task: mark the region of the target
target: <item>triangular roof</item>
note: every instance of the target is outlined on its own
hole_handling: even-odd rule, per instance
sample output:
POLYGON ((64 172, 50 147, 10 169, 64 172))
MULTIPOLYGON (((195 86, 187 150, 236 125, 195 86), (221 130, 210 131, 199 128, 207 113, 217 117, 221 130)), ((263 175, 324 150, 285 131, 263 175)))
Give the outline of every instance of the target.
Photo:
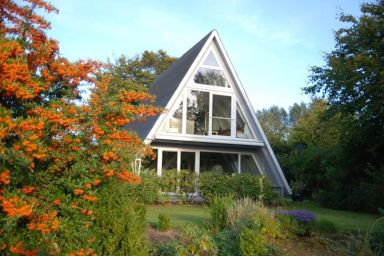
MULTIPOLYGON (((156 99, 155 106, 166 107, 172 97, 185 76, 204 46, 205 46, 208 40, 214 32, 216 30, 212 30, 203 38, 185 53, 182 57, 178 58, 175 62, 156 79, 149 89, 149 94, 156 95, 156 99)), ((160 118, 157 116, 148 119, 145 123, 132 124, 129 128, 133 128, 144 141, 156 122, 160 118)))
MULTIPOLYGON (((273 166, 274 171, 271 175, 280 181, 279 182, 285 189, 286 193, 290 194, 291 191, 279 164, 257 118, 255 112, 249 99, 236 73, 222 44, 217 31, 212 30, 181 57, 170 67, 159 76, 154 82, 148 92, 156 96, 156 100, 155 105, 169 109, 177 102, 180 93, 195 69, 197 65, 201 60, 203 55, 213 41, 216 46, 223 59, 225 67, 228 71, 230 78, 236 86, 233 89, 239 97, 238 99, 246 108, 244 114, 252 119, 254 128, 253 130, 256 134, 256 138, 241 145, 243 143, 238 141, 237 146, 255 146, 263 148, 262 153, 267 156, 268 165, 273 166)), ((148 119, 147 122, 130 125, 130 128, 135 130, 144 142, 150 144, 160 126, 163 122, 167 113, 148 119)), ((197 139, 193 138, 189 138, 189 143, 193 143, 197 139)), ((225 143, 231 143, 230 141, 225 143)))

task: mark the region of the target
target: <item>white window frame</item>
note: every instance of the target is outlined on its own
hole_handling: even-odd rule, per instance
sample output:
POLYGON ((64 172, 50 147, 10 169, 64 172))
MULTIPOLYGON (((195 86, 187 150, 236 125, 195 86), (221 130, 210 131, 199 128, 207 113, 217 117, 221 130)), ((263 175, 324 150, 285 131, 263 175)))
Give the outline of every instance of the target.
POLYGON ((245 141, 256 140, 257 136, 256 136, 244 111, 239 102, 233 89, 233 82, 226 70, 224 63, 219 54, 216 46, 213 43, 207 50, 203 57, 200 65, 198 65, 190 80, 181 94, 181 101, 180 99, 176 101, 174 106, 171 108, 159 129, 159 134, 173 134, 178 135, 204 138, 217 139, 217 140, 226 139, 245 141), (191 134, 187 134, 186 130, 187 122, 187 98, 190 91, 203 91, 209 93, 209 110, 208 131, 208 135, 191 134), (213 118, 212 113, 213 95, 230 96, 231 98, 231 132, 230 136, 222 135, 212 135, 212 120, 213 118), (223 73, 228 82, 229 87, 224 87, 195 83, 193 78, 195 73, 199 67, 210 68, 223 71, 223 73), (183 106, 182 111, 182 126, 181 133, 162 131, 163 124, 170 121, 168 120, 172 118, 173 114, 182 102, 183 106), (237 112, 236 114, 238 104, 253 137, 254 138, 237 138, 236 130, 237 112), (207 57, 211 51, 219 65, 219 67, 204 65, 202 63, 207 57))
POLYGON ((264 171, 261 167, 254 153, 245 152, 231 151, 218 150, 192 149, 188 149, 168 147, 152 147, 157 150, 157 176, 162 176, 162 169, 163 153, 164 151, 169 152, 177 152, 177 171, 180 172, 181 162, 181 153, 186 152, 195 153, 195 169, 194 171, 197 175, 200 174, 200 155, 202 152, 209 153, 233 154, 238 156, 238 166, 237 173, 241 174, 241 156, 246 155, 251 155, 257 167, 260 174, 264 176, 264 171))

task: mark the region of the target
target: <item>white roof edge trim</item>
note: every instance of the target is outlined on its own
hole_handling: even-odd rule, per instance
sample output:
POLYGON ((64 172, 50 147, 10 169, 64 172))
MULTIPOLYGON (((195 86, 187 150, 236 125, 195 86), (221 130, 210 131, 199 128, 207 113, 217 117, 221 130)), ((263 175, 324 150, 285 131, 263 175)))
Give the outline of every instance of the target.
POLYGON ((259 130, 263 140, 266 146, 268 151, 271 156, 274 163, 278 171, 280 177, 288 193, 288 194, 292 194, 291 188, 290 187, 284 175, 280 165, 277 160, 277 159, 263 130, 262 129, 260 124, 256 116, 255 112, 247 94, 245 91, 243 86, 232 64, 224 46, 223 45, 219 36, 216 31, 214 31, 216 35, 217 42, 219 46, 219 50, 221 50, 226 62, 229 66, 229 70, 232 74, 246 102, 251 111, 252 116, 254 119, 259 130))
MULTIPOLYGON (((169 109, 174 103, 177 99, 184 88, 188 78, 190 77, 192 72, 196 67, 203 55, 206 51, 210 43, 217 34, 216 30, 214 30, 206 41, 200 52, 199 52, 191 66, 183 78, 178 87, 169 101, 165 107, 165 109, 169 109)), ((146 138, 144 141, 152 141, 154 135, 159 128, 160 124, 162 124, 164 119, 166 115, 166 113, 162 113, 159 117, 152 128, 151 129, 146 138)))

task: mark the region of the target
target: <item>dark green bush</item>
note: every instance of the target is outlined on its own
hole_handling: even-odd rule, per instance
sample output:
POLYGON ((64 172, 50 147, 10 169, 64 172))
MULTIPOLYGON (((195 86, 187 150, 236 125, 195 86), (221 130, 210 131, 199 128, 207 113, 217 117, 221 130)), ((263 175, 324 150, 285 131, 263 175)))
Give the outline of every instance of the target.
POLYGON ((155 171, 145 171, 140 174, 141 180, 141 184, 137 185, 138 186, 133 186, 128 189, 128 192, 131 197, 136 199, 139 202, 141 202, 145 204, 153 204, 160 201, 160 193, 159 195, 160 187, 160 181, 155 171))
POLYGON ((205 172, 199 175, 198 189, 204 198, 209 202, 216 195, 222 196, 230 194, 234 194, 235 198, 242 198, 247 197, 251 198, 255 200, 262 200, 264 203, 269 204, 273 202, 277 199, 277 196, 267 179, 262 177, 249 174, 241 174, 229 175, 225 173, 221 172, 213 171, 205 172))
POLYGON ((136 201, 129 193, 131 190, 131 185, 111 180, 107 186, 103 188, 96 203, 95 212, 96 219, 95 224, 95 234, 97 243, 95 246, 96 253, 99 255, 132 255, 143 256, 148 254, 146 239, 144 232, 146 227, 145 215, 146 211, 145 205, 136 201))
POLYGON ((238 233, 239 232, 232 229, 226 229, 216 234, 213 238, 218 250, 218 255, 223 256, 229 256, 238 255, 240 251, 240 238, 238 233))
POLYGON ((379 256, 384 256, 384 217, 380 218, 382 219, 377 220, 377 221, 372 228, 370 236, 370 244, 372 251, 378 255, 379 256))
POLYGON ((166 231, 170 229, 170 219, 169 215, 165 214, 159 214, 158 217, 158 229, 161 231, 166 231))
POLYGON ((199 174, 198 179, 199 179, 198 184, 198 190, 207 201, 209 201, 216 195, 224 196, 234 192, 233 184, 231 181, 232 177, 228 175, 223 172, 217 171, 210 171, 204 172, 199 174))
POLYGON ((177 248, 183 245, 178 241, 170 241, 172 242, 168 242, 162 243, 158 245, 154 245, 153 252, 152 252, 148 255, 155 256, 179 256, 179 254, 177 248))

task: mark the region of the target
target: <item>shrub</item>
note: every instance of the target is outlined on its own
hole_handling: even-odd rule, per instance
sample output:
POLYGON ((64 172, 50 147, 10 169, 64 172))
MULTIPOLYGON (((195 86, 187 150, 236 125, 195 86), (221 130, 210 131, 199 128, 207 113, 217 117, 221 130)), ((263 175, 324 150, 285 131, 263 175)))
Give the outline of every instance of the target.
POLYGON ((240 239, 238 231, 236 231, 232 229, 224 229, 224 230, 216 234, 213 238, 218 250, 218 255, 223 256, 229 256, 238 255, 240 251, 240 239))
POLYGON ((233 194, 237 198, 249 197, 255 200, 262 200, 264 203, 269 204, 273 203, 277 198, 277 196, 270 184, 266 179, 262 177, 244 173, 245 174, 239 174, 229 175, 222 172, 212 171, 199 174, 198 190, 209 203, 216 194, 221 196, 229 194, 233 194))
POLYGON ((286 230, 295 235, 300 236, 307 236, 311 235, 311 231, 313 227, 313 224, 316 218, 314 214, 312 212, 304 210, 281 210, 277 212, 277 215, 280 221, 283 225, 286 230), (288 218, 283 217, 279 217, 279 215, 287 216, 288 218))
POLYGON ((145 215, 146 209, 144 205, 133 200, 128 193, 130 185, 115 181, 116 182, 111 181, 101 192, 96 204, 95 211, 96 220, 95 224, 96 248, 97 255, 132 255, 143 256, 148 254, 146 241, 144 233, 146 226, 145 215))
POLYGON ((177 248, 181 246, 180 242, 176 241, 170 241, 172 242, 167 242, 154 246, 153 251, 148 255, 155 256, 178 256, 179 254, 177 248))
POLYGON ((243 199, 238 199, 233 201, 230 205, 227 206, 226 211, 226 227, 232 229, 240 229, 243 223, 245 223, 249 221, 254 217, 256 213, 259 208, 259 206, 256 202, 249 198, 241 198, 243 199))
POLYGON ((265 239, 262 233, 260 228, 254 229, 256 228, 244 228, 241 233, 240 236, 240 251, 242 256, 260 256, 269 255, 268 252, 268 247, 265 239))
POLYGON ((183 170, 177 171, 176 169, 167 170, 163 171, 163 175, 160 179, 160 183, 161 191, 166 192, 174 192, 182 202, 188 201, 188 194, 195 192, 196 188, 196 174, 188 170, 183 170))
POLYGON ((213 256, 217 255, 217 249, 213 239, 206 231, 198 228, 194 226, 188 226, 183 230, 182 241, 183 246, 177 247, 179 255, 192 255, 209 256, 213 256))
POLYGON ((157 175, 155 171, 145 171, 140 174, 141 179, 141 183, 139 185, 135 186, 131 186, 128 193, 132 196, 130 197, 137 199, 137 201, 141 202, 145 204, 153 204, 160 201, 160 179, 157 175))
POLYGON ((380 256, 384 256, 384 217, 383 217, 379 219, 374 223, 370 232, 370 245, 373 252, 380 256))
POLYGON ((216 231, 220 231, 224 229, 227 225, 227 210, 231 205, 232 207, 233 199, 233 195, 227 195, 225 196, 214 196, 211 200, 209 207, 210 220, 209 221, 209 226, 212 230, 216 231))
POLYGON ((328 233, 337 233, 338 231, 338 229, 336 225, 332 222, 327 220, 322 219, 320 220, 316 220, 314 223, 314 230, 319 231, 317 232, 328 233))
POLYGON ((273 188, 264 176, 258 176, 246 173, 242 174, 235 174, 232 178, 233 186, 238 199, 239 198, 248 197, 253 199, 262 201, 267 204, 271 204, 277 197, 276 193, 274 193, 273 188))
POLYGON ((165 214, 159 214, 158 217, 158 229, 161 231, 166 231, 170 229, 170 219, 169 215, 165 214))
POLYGON ((209 172, 200 173, 198 179, 198 190, 207 201, 210 202, 212 198, 216 195, 218 195, 222 196, 230 194, 234 192, 233 185, 231 181, 231 176, 227 175, 222 172, 218 171, 207 171, 209 172))

